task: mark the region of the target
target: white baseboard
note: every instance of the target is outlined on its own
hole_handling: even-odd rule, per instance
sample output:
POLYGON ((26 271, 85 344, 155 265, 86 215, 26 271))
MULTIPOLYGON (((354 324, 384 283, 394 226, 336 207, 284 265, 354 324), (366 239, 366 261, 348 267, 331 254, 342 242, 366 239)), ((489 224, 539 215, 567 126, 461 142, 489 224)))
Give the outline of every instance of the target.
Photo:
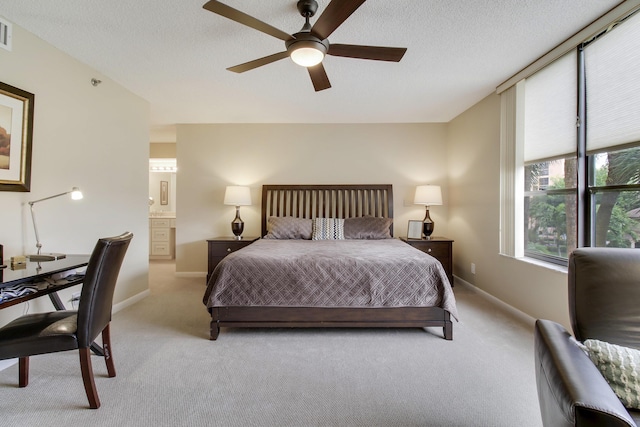
POLYGON ((112 313, 116 313, 121 310, 134 304, 145 298, 150 295, 150 290, 148 289, 135 295, 112 306, 112 313))
MULTIPOLYGON (((115 313, 138 302, 146 297, 151 293, 148 289, 112 306, 112 313, 115 313)), ((0 360, 0 371, 8 368, 18 363, 18 358, 14 359, 0 360)))
POLYGON ((503 301, 491 294, 462 279, 457 276, 453 276, 456 278, 454 280, 456 285, 460 283, 467 287, 471 288, 473 291, 477 293, 482 297, 502 307, 513 315, 518 318, 525 323, 530 324, 533 328, 536 319, 514 307, 503 301))
POLYGON ((1 371, 8 368, 13 365, 18 363, 18 358, 14 359, 0 360, 0 371, 1 371))

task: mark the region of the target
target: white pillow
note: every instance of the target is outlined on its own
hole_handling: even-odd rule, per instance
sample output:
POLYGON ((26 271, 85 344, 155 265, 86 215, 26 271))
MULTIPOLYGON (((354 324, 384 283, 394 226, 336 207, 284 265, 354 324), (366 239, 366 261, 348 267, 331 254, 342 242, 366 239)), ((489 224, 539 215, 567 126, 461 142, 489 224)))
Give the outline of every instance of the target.
POLYGON ((640 350, 625 347, 593 339, 584 341, 588 356, 598 368, 613 390, 626 408, 640 409, 640 350))

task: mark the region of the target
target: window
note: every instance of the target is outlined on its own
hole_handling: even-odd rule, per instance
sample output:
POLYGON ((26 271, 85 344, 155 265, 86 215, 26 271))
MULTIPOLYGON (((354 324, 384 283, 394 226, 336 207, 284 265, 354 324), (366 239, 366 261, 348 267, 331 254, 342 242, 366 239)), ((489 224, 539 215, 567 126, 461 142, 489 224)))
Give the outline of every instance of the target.
POLYGON ((516 232, 511 236, 513 244, 502 238, 503 253, 518 256, 523 255, 565 265, 572 250, 581 246, 640 247, 640 79, 636 78, 640 65, 640 13, 635 13, 624 18, 570 52, 562 56, 503 93, 503 166, 512 163, 505 172, 516 185, 511 187, 503 182, 503 201, 512 200, 515 206, 511 211, 503 207, 503 216, 514 215, 511 221, 503 219, 502 226, 508 225, 516 232))
POLYGON ((640 158, 640 146, 626 149, 595 154, 589 157, 591 165, 589 179, 590 209, 593 214, 593 219, 589 230, 592 246, 609 247, 631 247, 640 248, 640 188, 639 184, 640 158))
POLYGON ((568 253, 576 247, 577 177, 577 142, 576 121, 577 99, 576 95, 577 81, 577 52, 571 52, 525 80, 524 91, 524 191, 523 199, 524 231, 524 252, 526 256, 542 259, 546 261, 563 263, 568 257, 568 253))
POLYGON ((590 213, 586 231, 587 241, 590 246, 625 247, 640 247, 640 136, 640 80, 636 77, 640 64, 640 14, 636 14, 614 27, 612 31, 584 47, 586 103, 587 202, 586 211, 590 213))
POLYGON ((560 262, 567 259, 570 252, 576 248, 576 230, 575 230, 577 206, 575 174, 576 176, 576 160, 574 156, 545 162, 535 163, 525 166, 524 216, 525 222, 524 253, 528 256, 554 262, 560 262), (540 177, 544 172, 547 177, 540 177))

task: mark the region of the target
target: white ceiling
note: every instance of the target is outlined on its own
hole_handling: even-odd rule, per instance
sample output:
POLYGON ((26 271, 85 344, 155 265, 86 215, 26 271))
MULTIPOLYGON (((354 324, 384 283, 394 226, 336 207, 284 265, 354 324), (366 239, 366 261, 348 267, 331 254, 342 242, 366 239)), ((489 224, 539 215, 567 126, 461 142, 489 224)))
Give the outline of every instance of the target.
MULTIPOLYGON (((97 70, 150 102, 152 129, 179 123, 357 123, 384 122, 447 122, 492 92, 500 83, 619 3, 619 0, 392 0, 368 0, 330 36, 330 42, 409 48, 401 62, 392 63, 327 56, 323 62, 333 88, 315 93, 306 70, 286 59, 240 74, 225 71, 228 67, 285 50, 283 41, 202 9, 205 0, 2 0, 0 15, 31 32, 97 70)), ((305 21, 296 10, 296 0, 222 0, 227 4, 289 33, 298 32, 305 21)), ((330 0, 319 0, 319 15, 330 0)))

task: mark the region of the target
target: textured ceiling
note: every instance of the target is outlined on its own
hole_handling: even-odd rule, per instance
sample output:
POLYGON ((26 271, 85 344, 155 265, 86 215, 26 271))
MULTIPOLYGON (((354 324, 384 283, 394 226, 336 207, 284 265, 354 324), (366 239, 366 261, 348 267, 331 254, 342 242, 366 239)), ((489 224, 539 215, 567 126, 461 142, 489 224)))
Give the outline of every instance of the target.
MULTIPOLYGON (((327 56, 323 62, 333 88, 315 93, 306 70, 287 59, 241 74, 225 71, 228 67, 285 50, 283 41, 203 10, 204 0, 2 0, 0 15, 31 32, 97 70, 150 102, 152 127, 182 123, 358 123, 381 122, 447 122, 492 92, 496 86, 562 41, 616 5, 619 0, 455 0, 368 0, 329 37, 332 43, 364 44, 409 48, 400 64, 327 56)), ((297 12, 295 0, 222 0, 227 4, 288 33, 298 32, 305 21, 297 12)), ((319 0, 319 15, 330 0, 319 0)))

